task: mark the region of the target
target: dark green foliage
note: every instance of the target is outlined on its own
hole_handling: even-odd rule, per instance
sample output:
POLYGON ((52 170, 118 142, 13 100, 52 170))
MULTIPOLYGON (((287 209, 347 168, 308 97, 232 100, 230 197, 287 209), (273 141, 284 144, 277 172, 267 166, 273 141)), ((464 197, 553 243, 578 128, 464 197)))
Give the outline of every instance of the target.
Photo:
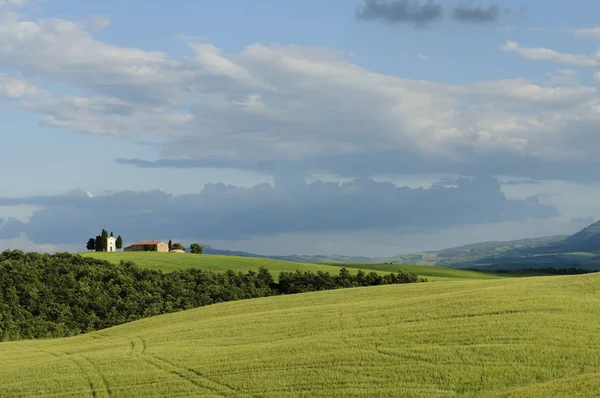
POLYGON ((0 253, 0 341, 37 338, 64 337, 106 328, 146 317, 228 301, 304 292, 359 286, 365 286, 423 281, 415 275, 401 272, 382 276, 375 273, 351 275, 345 268, 336 276, 321 272, 316 274, 311 272, 281 273, 278 284, 266 268, 245 273, 231 271, 220 273, 196 269, 189 269, 170 273, 140 268, 129 262, 114 264, 101 260, 65 253, 50 254, 27 253, 17 250, 0 253))
POLYGON ((87 243, 86 246, 87 250, 94 251, 96 247, 96 242, 94 238, 90 238, 87 243))
POLYGON ((104 228, 101 233, 102 245, 102 250, 100 251, 106 251, 108 247, 108 240, 107 242, 108 237, 108 233, 104 228))
POLYGON ((180 243, 173 243, 172 246, 171 250, 181 250, 185 251, 187 249, 180 243))
POLYGON ((100 235, 98 235, 95 240, 95 250, 96 252, 100 252, 104 251, 103 244, 102 236, 100 235))
POLYGON ((169 240, 168 243, 168 247, 169 253, 172 249, 172 240, 169 240))
POLYGON ((190 252, 194 254, 202 254, 203 252, 203 248, 200 244, 194 243, 190 245, 190 252))
POLYGON ((290 272, 281 272, 279 278, 278 289, 281 294, 289 294, 354 287, 421 282, 425 282, 427 279, 421 278, 416 274, 399 271, 395 274, 382 275, 372 272, 366 274, 360 269, 356 275, 352 275, 346 268, 342 268, 338 276, 332 276, 328 273, 320 271, 316 273, 310 272, 305 272, 298 270, 294 273, 290 272))
POLYGON ((123 245, 123 241, 121 236, 119 235, 116 240, 115 245, 116 243, 116 249, 122 249, 123 245))

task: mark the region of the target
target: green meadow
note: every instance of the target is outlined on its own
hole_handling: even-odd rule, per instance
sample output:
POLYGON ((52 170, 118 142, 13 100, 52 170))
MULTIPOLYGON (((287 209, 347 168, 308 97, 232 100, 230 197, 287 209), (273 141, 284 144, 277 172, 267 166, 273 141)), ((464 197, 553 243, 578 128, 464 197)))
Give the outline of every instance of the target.
POLYGON ((420 265, 388 264, 352 264, 354 263, 342 264, 336 263, 335 266, 345 267, 349 269, 361 269, 366 272, 374 271, 387 273, 401 270, 405 272, 415 273, 421 276, 425 277, 430 280, 476 279, 497 279, 507 277, 510 275, 499 275, 488 272, 475 271, 440 267, 436 266, 420 265))
POLYGON ((281 272, 294 272, 298 269, 305 271, 338 273, 342 267, 334 267, 326 265, 307 263, 299 263, 273 259, 203 254, 199 255, 184 253, 135 252, 117 252, 113 253, 99 252, 78 253, 83 256, 95 258, 115 263, 122 261, 130 261, 144 268, 169 272, 191 268, 197 268, 217 272, 230 270, 246 272, 250 270, 258 271, 262 267, 266 268, 275 276, 281 272))
POLYGON ((346 396, 401 397, 502 397, 597 396, 600 389, 600 316, 600 274, 589 275, 441 281, 437 282, 349 289, 273 297, 224 303, 147 319, 71 338, 0 343, 0 397, 52 396, 83 397, 193 397, 200 396, 251 397, 346 396))
POLYGON ((454 279, 491 279, 500 277, 488 273, 430 266, 408 265, 341 264, 309 263, 303 263, 261 258, 214 255, 203 254, 199 255, 175 253, 127 252, 106 253, 101 252, 78 253, 83 256, 90 257, 117 263, 121 261, 130 261, 141 267, 168 272, 191 268, 196 268, 219 272, 230 270, 246 272, 250 270, 258 271, 262 266, 267 269, 276 277, 281 272, 295 272, 296 270, 317 272, 322 271, 337 274, 341 268, 345 267, 351 271, 355 272, 361 269, 366 272, 374 271, 380 274, 386 274, 400 270, 415 273, 426 278, 430 281, 454 279))

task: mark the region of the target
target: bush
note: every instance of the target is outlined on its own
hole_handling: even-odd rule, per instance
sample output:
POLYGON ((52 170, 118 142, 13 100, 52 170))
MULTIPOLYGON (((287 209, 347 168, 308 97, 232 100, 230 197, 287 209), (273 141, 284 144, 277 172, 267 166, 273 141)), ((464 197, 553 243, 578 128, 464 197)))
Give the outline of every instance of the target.
POLYGON ((200 245, 196 243, 192 243, 190 247, 190 252, 194 254, 202 254, 203 252, 203 247, 200 245))

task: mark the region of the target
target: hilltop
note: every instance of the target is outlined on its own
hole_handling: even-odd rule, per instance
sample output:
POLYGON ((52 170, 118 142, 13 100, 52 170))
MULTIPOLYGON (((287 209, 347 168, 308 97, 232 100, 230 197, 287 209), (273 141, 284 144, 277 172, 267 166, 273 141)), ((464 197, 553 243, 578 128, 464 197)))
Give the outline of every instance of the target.
POLYGON ((89 257, 107 261, 116 264, 122 261, 130 261, 144 268, 169 272, 185 269, 196 268, 211 271, 223 272, 230 270, 246 272, 250 270, 257 271, 261 268, 266 268, 276 277, 281 272, 294 272, 298 270, 302 271, 338 273, 342 267, 348 268, 353 273, 361 269, 367 272, 374 271, 380 274, 401 271, 415 273, 432 281, 450 279, 489 279, 499 277, 488 273, 433 267, 396 264, 378 268, 376 264, 334 263, 330 264, 324 263, 317 264, 301 262, 295 262, 256 257, 245 257, 229 255, 217 255, 205 254, 199 255, 171 253, 139 252, 116 252, 112 253, 100 252, 78 253, 85 257, 89 257))
POLYGON ((244 272, 250 270, 257 271, 262 267, 266 268, 274 274, 282 272, 294 272, 298 269, 315 272, 321 271, 326 272, 339 272, 340 267, 333 267, 322 264, 301 263, 267 258, 217 255, 207 254, 197 255, 186 253, 135 252, 84 252, 79 255, 95 258, 115 263, 122 261, 130 261, 142 267, 149 269, 159 269, 165 272, 170 272, 183 269, 196 268, 212 271, 224 271, 231 270, 244 272))
POLYGON ((226 303, 147 319, 73 338, 5 343, 0 344, 3 362, 0 372, 0 396, 60 395, 67 397, 94 396, 98 397, 227 396, 291 397, 296 396, 419 396, 436 397, 469 396, 511 397, 565 396, 594 396, 600 388, 600 361, 594 341, 600 325, 599 312, 600 274, 579 276, 460 281, 361 288, 265 298, 226 303))

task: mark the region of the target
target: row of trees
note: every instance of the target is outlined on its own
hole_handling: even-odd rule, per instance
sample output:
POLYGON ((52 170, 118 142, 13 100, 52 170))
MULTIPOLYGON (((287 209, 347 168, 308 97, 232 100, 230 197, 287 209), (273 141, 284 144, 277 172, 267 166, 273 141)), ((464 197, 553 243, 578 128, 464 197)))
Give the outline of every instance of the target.
MULTIPOLYGON (((101 234, 97 235, 96 238, 90 238, 86 245, 87 250, 91 251, 102 252, 107 251, 108 247, 108 239, 109 235, 106 229, 102 229, 101 234)), ((123 245, 123 241, 120 235, 116 239, 116 249, 122 249, 123 245)), ((113 232, 110 232, 110 237, 114 237, 113 232)))
POLYGON ((189 269, 166 273, 162 271, 143 269, 130 262, 114 263, 67 253, 48 254, 28 253, 15 250, 0 253, 0 341, 39 338, 64 337, 106 328, 143 318, 228 301, 330 289, 398 283, 408 283, 426 281, 415 275, 402 272, 382 276, 377 274, 360 272, 354 275, 343 268, 338 275, 308 272, 281 273, 277 282, 267 269, 243 273, 230 270, 222 273, 196 269, 189 269))

